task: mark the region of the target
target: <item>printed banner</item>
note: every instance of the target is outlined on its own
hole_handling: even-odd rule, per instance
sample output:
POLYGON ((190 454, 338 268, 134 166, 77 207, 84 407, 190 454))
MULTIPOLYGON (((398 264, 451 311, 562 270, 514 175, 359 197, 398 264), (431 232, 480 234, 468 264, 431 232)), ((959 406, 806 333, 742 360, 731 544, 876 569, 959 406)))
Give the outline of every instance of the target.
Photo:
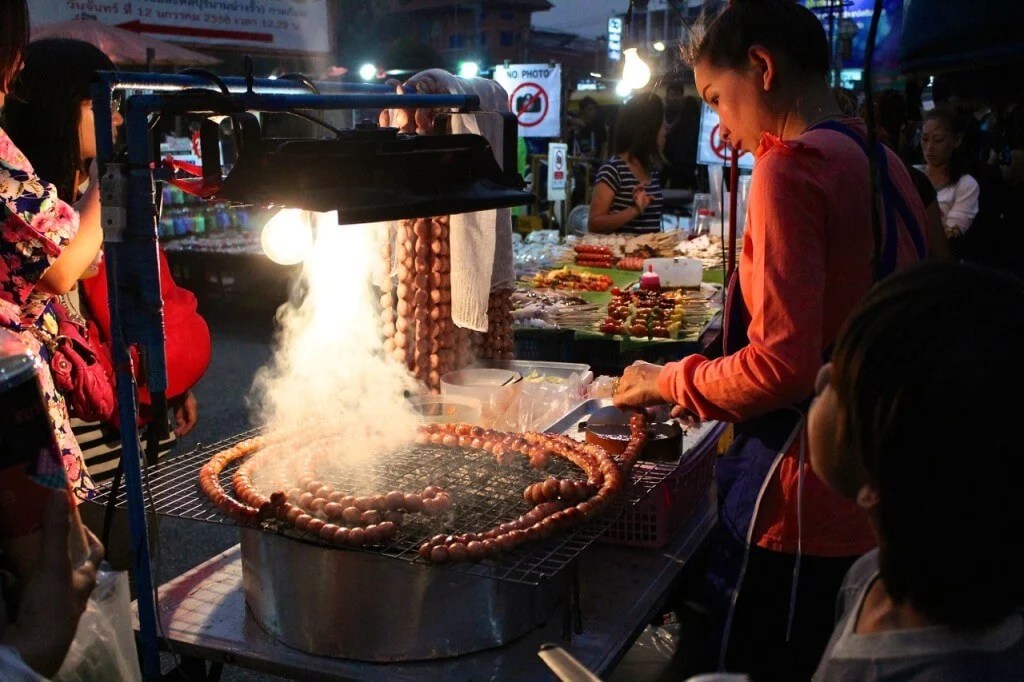
POLYGON ((181 41, 196 44, 212 44, 255 48, 320 53, 329 51, 328 23, 326 0, 33 0, 29 3, 32 27, 82 18, 94 20, 168 41, 181 41))

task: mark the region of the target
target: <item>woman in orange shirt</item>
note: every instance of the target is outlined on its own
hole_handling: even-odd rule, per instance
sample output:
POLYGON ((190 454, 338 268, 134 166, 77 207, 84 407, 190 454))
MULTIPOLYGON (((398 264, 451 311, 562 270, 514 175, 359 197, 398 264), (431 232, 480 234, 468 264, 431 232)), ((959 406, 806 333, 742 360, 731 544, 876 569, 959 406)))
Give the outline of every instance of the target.
POLYGON ((819 368, 828 357, 840 327, 876 280, 921 259, 926 252, 924 210, 904 166, 893 153, 876 146, 885 207, 881 235, 873 235, 865 123, 843 115, 829 88, 830 51, 822 25, 812 12, 790 0, 734 0, 690 46, 698 93, 719 114, 722 138, 735 148, 755 154, 742 253, 736 273, 729 283, 722 358, 692 355, 663 367, 642 362, 626 369, 614 398, 620 407, 635 408, 668 402, 676 405, 676 413, 733 423, 735 438, 729 452, 716 463, 720 520, 709 543, 708 604, 714 630, 716 667, 774 679, 809 679, 828 641, 839 584, 851 563, 875 545, 865 516, 854 504, 829 491, 811 471, 805 454, 806 412, 819 368))

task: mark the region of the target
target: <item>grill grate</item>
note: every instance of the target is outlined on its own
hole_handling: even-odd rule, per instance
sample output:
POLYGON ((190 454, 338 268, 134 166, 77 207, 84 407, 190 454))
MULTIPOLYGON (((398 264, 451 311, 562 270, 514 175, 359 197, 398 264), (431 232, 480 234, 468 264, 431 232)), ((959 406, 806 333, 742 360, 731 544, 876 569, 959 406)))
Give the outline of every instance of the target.
MULTIPOLYGON (((385 493, 390 490, 416 491, 430 484, 445 487, 452 499, 452 511, 441 519, 418 514, 406 515, 404 524, 388 543, 380 547, 331 551, 368 551, 410 562, 424 563, 417 555, 418 546, 434 535, 479 532, 521 516, 531 509, 520 494, 528 484, 550 476, 584 479, 584 472, 565 460, 553 456, 543 471, 531 470, 522 456, 512 466, 499 466, 491 454, 477 450, 452 449, 431 445, 417 445, 377 460, 339 468, 323 478, 337 489, 352 494, 385 493)), ((677 464, 638 462, 617 501, 601 516, 539 542, 527 543, 497 558, 474 563, 450 564, 445 568, 497 580, 536 585, 560 572, 624 513, 673 472, 677 464)), ((149 468, 147 479, 150 506, 158 514, 213 523, 234 524, 198 489, 198 471, 213 455, 262 432, 255 429, 165 460, 149 468)), ((324 545, 320 538, 273 521, 264 521, 263 531, 280 533, 302 542, 324 545)), ((231 490, 231 476, 240 462, 236 461, 224 469, 220 479, 226 490, 231 490)), ((116 506, 126 507, 126 494, 123 488, 117 492, 116 506)), ((105 505, 111 493, 108 485, 96 500, 105 505)), ((575 428, 566 434, 580 439, 582 435, 575 428)))

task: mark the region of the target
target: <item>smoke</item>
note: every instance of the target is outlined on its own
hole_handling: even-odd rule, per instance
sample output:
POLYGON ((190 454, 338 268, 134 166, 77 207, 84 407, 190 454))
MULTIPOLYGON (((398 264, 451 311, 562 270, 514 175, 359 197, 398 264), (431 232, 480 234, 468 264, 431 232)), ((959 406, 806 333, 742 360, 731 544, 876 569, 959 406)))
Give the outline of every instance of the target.
POLYGON ((378 331, 377 299, 371 287, 371 276, 377 260, 376 225, 338 225, 336 213, 314 214, 315 244, 302 267, 301 274, 290 301, 279 308, 273 358, 256 375, 249 403, 255 418, 273 436, 281 436, 298 446, 295 451, 322 438, 317 447, 331 444, 327 460, 339 464, 392 451, 412 442, 418 417, 404 398, 404 392, 415 387, 405 368, 384 354, 378 331))

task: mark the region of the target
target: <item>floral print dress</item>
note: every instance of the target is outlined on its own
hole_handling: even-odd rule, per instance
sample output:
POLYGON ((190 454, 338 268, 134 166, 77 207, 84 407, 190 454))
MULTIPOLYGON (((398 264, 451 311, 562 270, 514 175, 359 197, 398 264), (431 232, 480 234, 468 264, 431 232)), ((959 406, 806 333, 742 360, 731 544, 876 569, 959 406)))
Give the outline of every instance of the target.
MULTIPOLYGON (((72 207, 58 198, 55 187, 36 176, 29 161, 0 128, 0 325, 18 334, 24 343, 49 361, 49 354, 35 333, 42 330, 43 335, 54 335, 58 329, 51 305, 54 296, 36 291, 36 284, 49 266, 54 262, 78 230, 78 215, 72 207)), ((41 383, 51 421, 64 464, 69 485, 79 500, 89 499, 96 494, 96 487, 84 464, 81 451, 71 429, 68 411, 63 397, 54 387, 48 366, 42 373, 41 383)))

